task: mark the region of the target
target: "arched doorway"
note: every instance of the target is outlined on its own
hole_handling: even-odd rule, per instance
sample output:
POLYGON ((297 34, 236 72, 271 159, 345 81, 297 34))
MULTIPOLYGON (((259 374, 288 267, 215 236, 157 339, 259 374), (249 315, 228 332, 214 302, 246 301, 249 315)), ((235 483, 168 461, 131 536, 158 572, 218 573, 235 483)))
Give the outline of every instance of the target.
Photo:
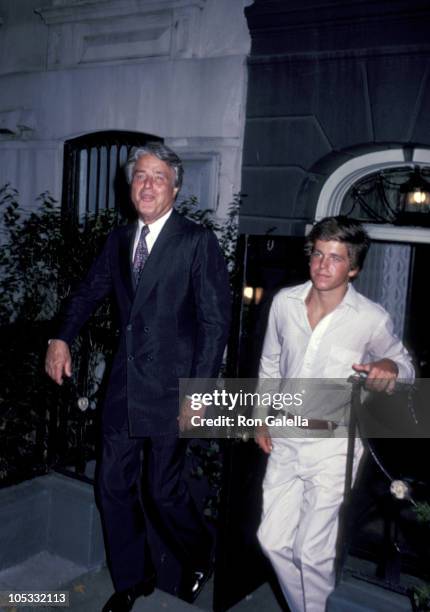
MULTIPOLYGON (((424 317, 418 279, 422 276, 426 260, 430 254, 430 228, 394 225, 388 222, 384 224, 364 223, 373 242, 364 268, 356 284, 357 288, 370 298, 382 304, 391 313, 397 334, 405 340, 414 354, 416 363, 424 377, 428 369, 428 352, 429 337, 427 321, 424 317)), ((430 167, 430 149, 416 148, 395 148, 358 155, 340 166, 327 178, 320 192, 316 207, 315 216, 316 221, 326 216, 342 214, 344 201, 353 186, 366 177, 379 171, 394 168, 430 167)))
MULTIPOLYGON (((423 568, 420 558, 425 559, 429 552, 423 547, 412 515, 402 512, 390 496, 386 477, 379 467, 394 466, 405 473, 415 484, 423 451, 424 440, 410 440, 406 439, 368 440, 369 447, 376 462, 369 461, 365 464, 354 499, 354 532, 350 534, 352 556, 361 559, 378 560, 380 577, 395 584, 400 582, 400 566, 405 571, 418 575, 423 568), (385 558, 380 555, 379 550, 384 550, 385 558)), ((427 274, 427 264, 430 254, 430 230, 426 227, 403 226, 390 223, 387 219, 386 223, 364 223, 373 242, 364 267, 355 284, 359 291, 383 305, 391 314, 397 334, 402 337, 413 355, 418 376, 427 377, 429 370, 430 327, 427 312, 424 280, 427 274)), ((347 213, 352 208, 345 205, 354 186, 362 184, 363 180, 381 171, 388 172, 392 169, 411 169, 415 166, 425 169, 430 168, 430 150, 421 148, 396 148, 359 155, 338 167, 325 181, 318 198, 315 215, 316 221, 328 216, 347 213)), ((350 571, 354 576, 355 562, 350 560, 350 571)), ((387 473, 394 474, 389 467, 387 473)))
MULTIPOLYGON (((412 168, 412 166, 430 167, 430 149, 422 148, 416 148, 412 149, 404 147, 376 151, 357 156, 338 167, 326 180, 320 192, 315 209, 315 222, 326 216, 340 214, 343 201, 347 193, 354 184, 366 176, 380 170, 396 167, 412 168)), ((367 229, 373 240, 390 240, 400 242, 417 242, 430 243, 430 231, 420 228, 385 226, 378 226, 368 224, 367 229)))

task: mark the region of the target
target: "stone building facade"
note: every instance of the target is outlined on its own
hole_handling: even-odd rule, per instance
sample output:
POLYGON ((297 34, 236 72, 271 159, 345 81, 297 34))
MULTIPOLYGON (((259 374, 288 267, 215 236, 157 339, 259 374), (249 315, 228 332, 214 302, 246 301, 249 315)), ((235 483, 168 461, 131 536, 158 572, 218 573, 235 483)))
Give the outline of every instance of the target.
POLYGON ((251 44, 244 12, 247 0, 32 0, 0 0, 0 185, 8 182, 20 191, 20 204, 25 208, 33 207, 35 196, 48 189, 58 201, 61 197, 63 169, 63 148, 66 140, 85 134, 109 130, 127 131, 154 135, 163 139, 183 156, 189 180, 185 195, 197 195, 204 206, 214 208, 221 217, 240 186, 240 180, 246 84, 246 58, 251 44))

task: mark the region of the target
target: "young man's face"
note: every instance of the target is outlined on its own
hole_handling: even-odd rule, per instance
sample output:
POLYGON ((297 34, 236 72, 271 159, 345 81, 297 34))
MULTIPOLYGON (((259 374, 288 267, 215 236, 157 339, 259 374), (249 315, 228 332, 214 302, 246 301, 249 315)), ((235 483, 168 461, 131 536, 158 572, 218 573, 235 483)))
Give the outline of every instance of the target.
POLYGON ((175 181, 175 170, 152 154, 147 154, 140 157, 135 164, 131 187, 131 198, 139 217, 147 224, 152 223, 165 214, 172 208, 178 189, 174 187, 175 181))
POLYGON ((335 240, 316 240, 310 258, 310 275, 314 288, 320 291, 331 291, 342 287, 346 288, 348 281, 358 274, 358 268, 351 269, 351 263, 346 244, 335 240))

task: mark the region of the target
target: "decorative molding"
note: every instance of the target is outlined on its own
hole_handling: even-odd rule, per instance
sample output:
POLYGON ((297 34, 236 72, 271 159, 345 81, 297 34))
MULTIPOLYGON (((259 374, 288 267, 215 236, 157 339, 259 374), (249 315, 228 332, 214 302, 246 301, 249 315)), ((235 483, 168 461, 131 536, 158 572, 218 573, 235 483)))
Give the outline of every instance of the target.
POLYGON ((28 136, 28 135, 36 130, 36 120, 34 111, 18 108, 12 109, 0 111, 0 134, 4 137, 23 138, 28 136))
POLYGON ((86 64, 131 60, 156 57, 191 57, 197 54, 201 10, 207 0, 103 0, 99 1, 89 0, 57 0, 53 6, 40 8, 35 11, 49 28, 48 43, 48 68, 60 68, 86 64))
POLYGON ((57 24, 123 17, 129 15, 156 13, 163 11, 168 11, 192 7, 201 9, 206 5, 206 0, 54 0, 53 6, 42 7, 35 10, 47 25, 57 24))

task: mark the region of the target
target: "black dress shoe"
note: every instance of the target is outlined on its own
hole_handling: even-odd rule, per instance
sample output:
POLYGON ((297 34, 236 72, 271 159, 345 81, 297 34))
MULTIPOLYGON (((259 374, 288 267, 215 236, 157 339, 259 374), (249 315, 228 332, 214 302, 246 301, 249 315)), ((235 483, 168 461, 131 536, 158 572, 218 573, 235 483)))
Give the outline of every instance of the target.
POLYGON ((109 599, 103 607, 102 612, 127 612, 131 611, 136 599, 133 589, 129 589, 119 592, 115 592, 109 599))
POLYGON ((137 598, 141 596, 149 596, 154 591, 155 585, 155 576, 125 590, 116 592, 108 599, 101 612, 130 612, 137 598))
POLYGON ((152 594, 155 588, 156 582, 156 576, 154 575, 149 578, 137 584, 134 588, 135 598, 142 596, 146 597, 152 594))
POLYGON ((188 603, 193 603, 202 590, 212 573, 212 569, 202 570, 195 570, 185 575, 179 590, 179 596, 188 603))

